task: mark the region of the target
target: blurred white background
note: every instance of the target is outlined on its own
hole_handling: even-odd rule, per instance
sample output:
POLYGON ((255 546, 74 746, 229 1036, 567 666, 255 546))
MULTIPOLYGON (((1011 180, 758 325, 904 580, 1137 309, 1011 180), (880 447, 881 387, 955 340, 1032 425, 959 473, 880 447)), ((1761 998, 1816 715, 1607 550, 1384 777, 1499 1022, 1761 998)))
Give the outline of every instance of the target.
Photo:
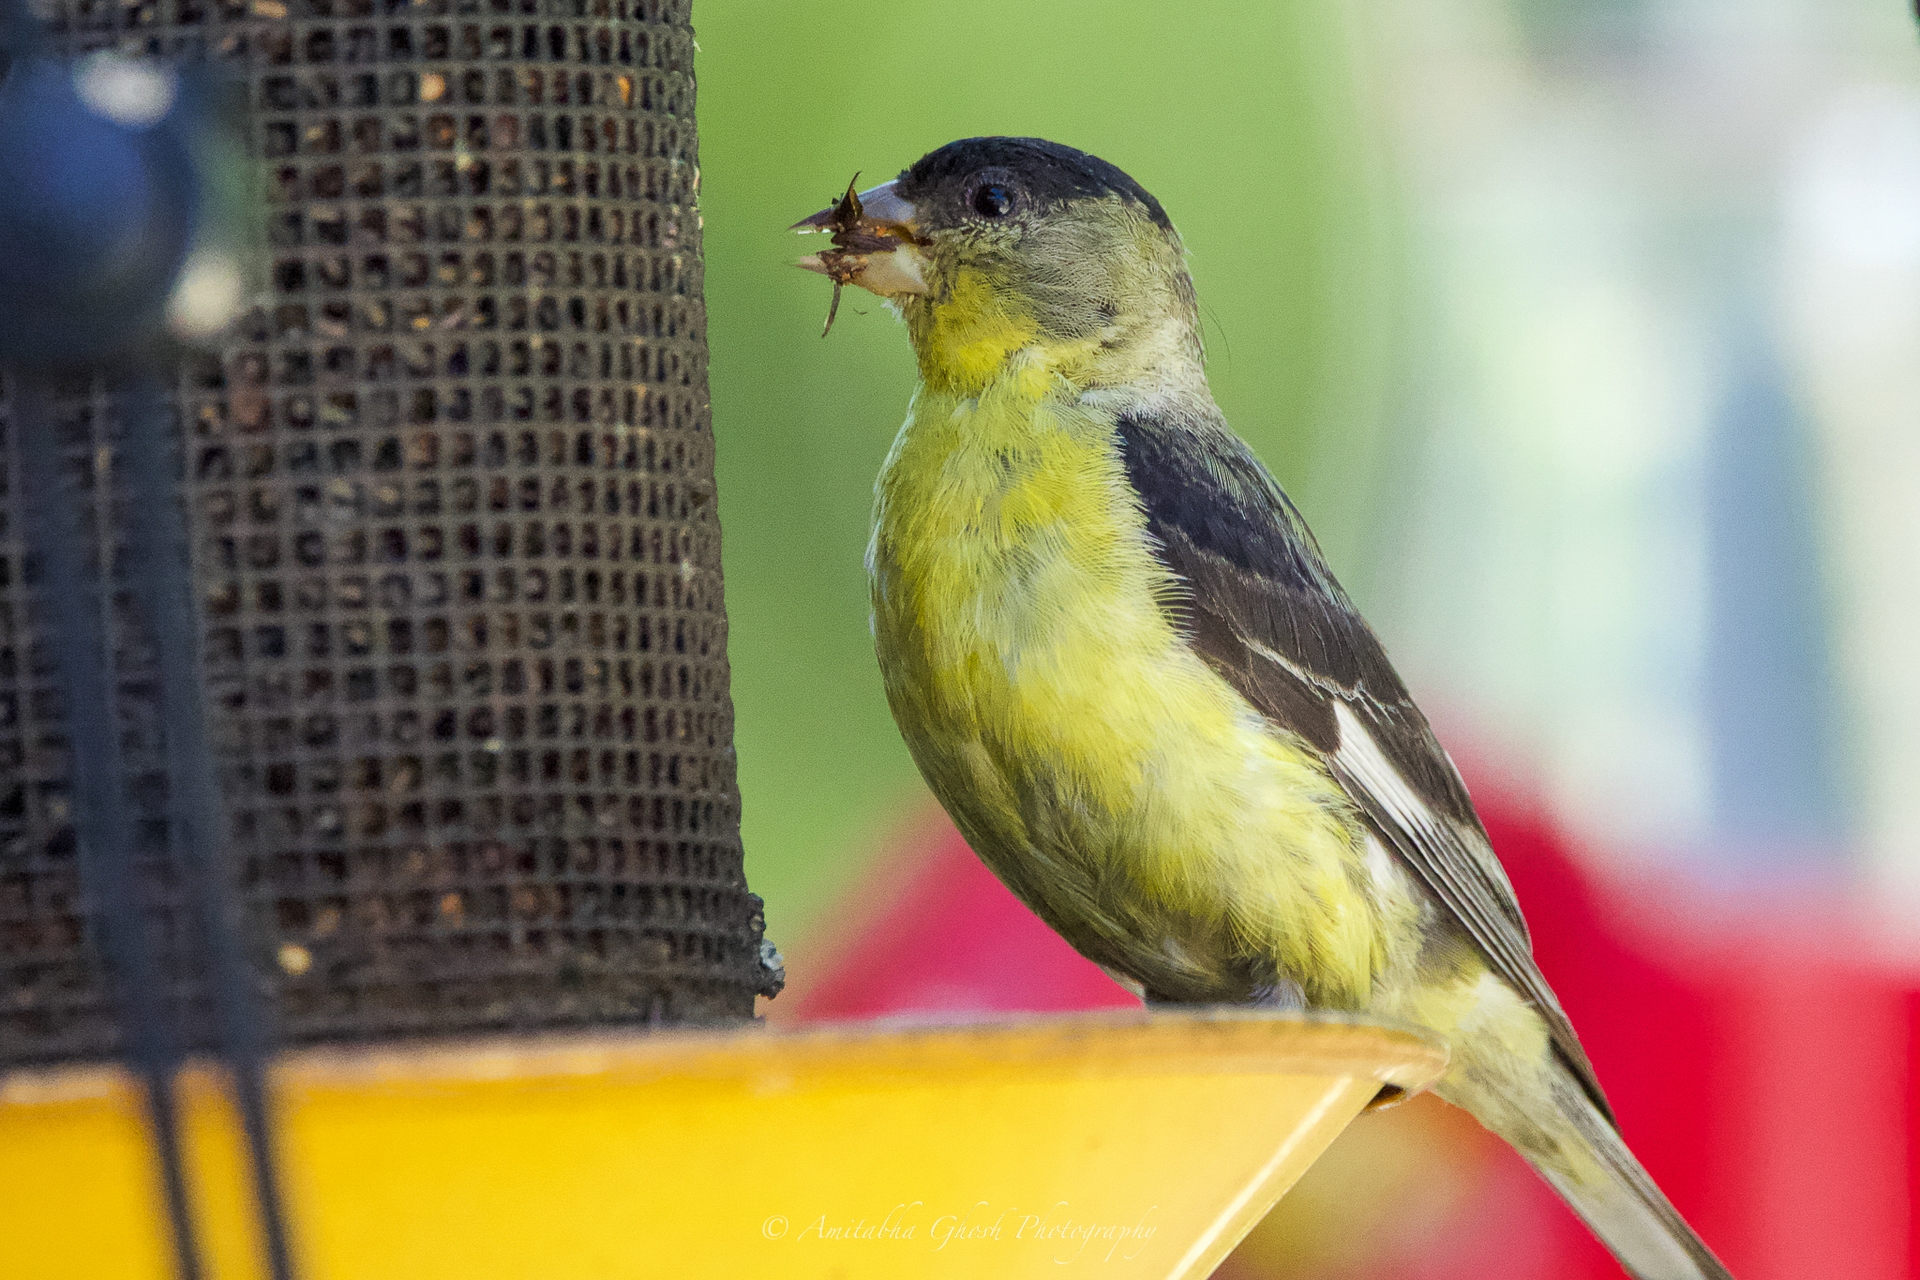
POLYGON ((1456 733, 1532 780, 1593 847, 1743 884, 1864 875, 1903 903, 1920 889, 1920 249, 1920 46, 1912 14, 1894 0, 1395 0, 1354 15, 1361 83, 1378 112, 1407 229, 1397 467, 1382 488, 1418 497, 1390 512, 1358 583, 1411 682, 1456 733))

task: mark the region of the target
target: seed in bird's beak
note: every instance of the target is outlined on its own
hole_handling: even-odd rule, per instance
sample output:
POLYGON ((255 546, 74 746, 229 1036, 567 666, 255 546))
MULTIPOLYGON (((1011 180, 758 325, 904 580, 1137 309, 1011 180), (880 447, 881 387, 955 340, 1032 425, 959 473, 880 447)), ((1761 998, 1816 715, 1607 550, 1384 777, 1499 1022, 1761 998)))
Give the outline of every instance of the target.
POLYGON ((804 269, 828 276, 841 284, 854 284, 883 296, 898 294, 924 294, 927 290, 924 272, 924 258, 913 246, 907 245, 881 253, 861 254, 831 250, 803 257, 795 263, 804 269))
POLYGON ((852 283, 884 297, 927 293, 924 256, 920 252, 914 205, 899 196, 892 181, 858 193, 851 182, 841 201, 795 224, 792 229, 804 233, 831 232, 834 248, 801 258, 796 265, 829 276, 835 283, 835 295, 826 326, 830 331, 842 286, 852 283))

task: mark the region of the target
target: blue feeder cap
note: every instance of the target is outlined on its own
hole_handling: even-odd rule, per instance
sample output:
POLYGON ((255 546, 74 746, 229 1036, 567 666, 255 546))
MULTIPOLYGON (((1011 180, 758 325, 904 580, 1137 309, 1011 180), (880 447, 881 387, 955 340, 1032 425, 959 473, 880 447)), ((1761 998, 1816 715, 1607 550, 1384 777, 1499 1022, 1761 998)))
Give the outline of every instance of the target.
POLYGON ((34 57, 16 60, 0 83, 0 240, 0 359, 30 365, 121 359, 153 346, 166 334, 166 308, 190 251, 201 204, 197 166, 177 96, 178 77, 166 69, 103 55, 73 65, 34 57))

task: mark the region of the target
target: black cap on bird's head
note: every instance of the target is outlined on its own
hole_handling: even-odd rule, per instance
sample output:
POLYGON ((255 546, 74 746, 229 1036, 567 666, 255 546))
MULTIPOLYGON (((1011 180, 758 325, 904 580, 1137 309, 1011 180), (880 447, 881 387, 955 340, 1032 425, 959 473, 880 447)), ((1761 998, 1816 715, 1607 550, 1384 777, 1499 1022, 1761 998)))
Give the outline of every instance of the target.
POLYGON ((928 153, 893 180, 857 194, 851 189, 839 203, 795 224, 795 231, 833 233, 834 249, 802 259, 799 265, 883 295, 912 295, 929 292, 925 249, 947 242, 1004 248, 1060 210, 1091 201, 1117 204, 1171 236, 1172 224, 1157 200, 1119 167, 1077 149, 1038 138, 981 137, 959 140, 928 153))
POLYGON ((1171 225, 1158 201, 1120 168, 1085 152, 1040 138, 984 137, 956 141, 929 153, 899 175, 893 185, 897 193, 923 211, 930 225, 949 225, 975 219, 996 220, 1029 212, 1042 215, 1054 208, 1078 199, 1116 197, 1136 205, 1157 225, 1169 229, 1171 225))

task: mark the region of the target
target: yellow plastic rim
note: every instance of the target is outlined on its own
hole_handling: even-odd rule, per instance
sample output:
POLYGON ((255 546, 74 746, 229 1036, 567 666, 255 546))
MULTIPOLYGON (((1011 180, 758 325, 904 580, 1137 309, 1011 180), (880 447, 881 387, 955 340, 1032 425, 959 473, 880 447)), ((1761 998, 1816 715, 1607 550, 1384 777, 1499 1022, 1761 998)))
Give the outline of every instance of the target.
MULTIPOLYGON (((1093 1265, 1135 1276, 1204 1277, 1383 1086, 1417 1092, 1444 1070, 1445 1049, 1415 1032, 1349 1021, 1254 1012, 1138 1010, 942 1026, 862 1023, 798 1031, 628 1033, 288 1054, 273 1070, 294 1243, 307 1280, 587 1280, 653 1277, 1022 1277, 1093 1265)), ((0 1223, 9 1280, 161 1280, 168 1275, 165 1234, 135 1095, 117 1068, 76 1068, 0 1078, 0 1223)), ((202 1242, 217 1280, 258 1276, 236 1126, 212 1071, 185 1075, 181 1092, 202 1242)))

